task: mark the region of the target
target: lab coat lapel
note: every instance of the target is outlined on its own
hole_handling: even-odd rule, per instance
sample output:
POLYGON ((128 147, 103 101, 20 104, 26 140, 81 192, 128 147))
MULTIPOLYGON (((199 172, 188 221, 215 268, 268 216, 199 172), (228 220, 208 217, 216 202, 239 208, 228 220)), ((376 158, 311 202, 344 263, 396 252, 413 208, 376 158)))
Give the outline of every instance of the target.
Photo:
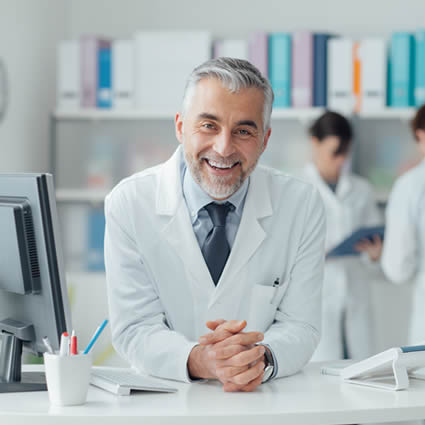
POLYGON ((352 188, 352 183, 350 178, 348 174, 345 173, 340 176, 336 191, 336 196, 340 199, 344 199, 350 192, 352 188))
MULTIPOLYGON (((316 167, 312 162, 305 167, 305 173, 309 180, 316 186, 320 193, 325 203, 325 205, 329 205, 333 208, 340 208, 339 196, 331 190, 325 181, 324 181, 316 167)), ((337 189, 338 193, 340 182, 338 182, 337 189)))
POLYGON ((156 214, 169 217, 161 231, 163 236, 173 248, 182 261, 187 271, 193 276, 195 283, 210 291, 214 290, 214 285, 208 269, 203 257, 193 229, 186 203, 183 198, 180 169, 181 157, 181 147, 179 147, 171 158, 164 164, 159 177, 159 182, 156 197, 156 214))
POLYGON ((238 231, 230 254, 214 295, 212 302, 220 297, 227 289, 231 288, 235 285, 242 285, 247 284, 237 277, 243 266, 248 262, 267 236, 260 222, 260 219, 272 215, 272 207, 269 189, 264 173, 257 169, 251 174, 250 182, 238 231))

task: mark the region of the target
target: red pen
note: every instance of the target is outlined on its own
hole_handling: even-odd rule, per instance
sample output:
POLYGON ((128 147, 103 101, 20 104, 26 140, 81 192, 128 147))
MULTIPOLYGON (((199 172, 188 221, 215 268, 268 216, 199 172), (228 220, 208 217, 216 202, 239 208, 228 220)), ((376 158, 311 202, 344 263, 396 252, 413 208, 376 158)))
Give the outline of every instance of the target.
POLYGON ((77 338, 75 334, 75 332, 73 329, 71 336, 70 353, 72 355, 76 355, 78 354, 77 345, 77 338))

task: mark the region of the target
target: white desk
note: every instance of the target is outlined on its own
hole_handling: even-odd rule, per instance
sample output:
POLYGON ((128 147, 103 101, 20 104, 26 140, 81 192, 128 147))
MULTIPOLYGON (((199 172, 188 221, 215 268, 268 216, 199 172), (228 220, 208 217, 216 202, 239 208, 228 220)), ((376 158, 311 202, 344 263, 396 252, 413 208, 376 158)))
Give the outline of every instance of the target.
POLYGON ((304 371, 291 377, 277 380, 261 386, 254 393, 224 393, 218 383, 186 384, 177 383, 180 392, 172 394, 141 393, 125 397, 119 397, 90 386, 87 405, 61 408, 50 407, 47 392, 0 394, 0 424, 4 425, 29 424, 33 425, 90 424, 157 425, 205 425, 216 424, 225 425, 312 424, 344 424, 409 420, 425 418, 425 381, 411 380, 411 386, 408 391, 393 392, 348 384, 340 383, 337 377, 320 375, 319 365, 313 363, 306 367, 304 371))

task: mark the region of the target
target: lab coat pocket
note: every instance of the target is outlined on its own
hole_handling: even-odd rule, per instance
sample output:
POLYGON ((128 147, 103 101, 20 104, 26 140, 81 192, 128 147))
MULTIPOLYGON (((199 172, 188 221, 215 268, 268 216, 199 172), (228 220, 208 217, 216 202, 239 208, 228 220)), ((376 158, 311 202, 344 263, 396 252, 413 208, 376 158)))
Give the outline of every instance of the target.
POLYGON ((251 299, 249 314, 248 325, 250 330, 265 332, 273 322, 275 318, 277 308, 283 296, 286 286, 276 287, 270 285, 254 284, 252 288, 251 299))

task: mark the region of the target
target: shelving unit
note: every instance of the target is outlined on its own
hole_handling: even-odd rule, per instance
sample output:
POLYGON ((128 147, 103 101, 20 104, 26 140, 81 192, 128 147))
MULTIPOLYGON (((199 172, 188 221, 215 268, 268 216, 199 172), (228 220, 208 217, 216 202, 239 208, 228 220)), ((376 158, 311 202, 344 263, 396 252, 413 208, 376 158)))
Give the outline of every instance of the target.
MULTIPOLYGON (((154 111, 138 110, 134 109, 130 110, 122 110, 92 109, 88 108, 86 109, 67 110, 59 109, 54 111, 53 118, 59 120, 161 120, 174 119, 175 111, 154 111)), ((393 119, 408 120, 412 118, 416 108, 385 108, 380 110, 376 110, 355 112, 348 112, 344 115, 358 117, 362 119, 393 119)), ((326 109, 321 107, 313 107, 311 108, 282 108, 274 109, 272 113, 272 119, 277 120, 289 120, 296 119, 302 122, 314 120, 320 116, 326 109)))
MULTIPOLYGON (((56 109, 52 115, 52 125, 51 158, 52 172, 56 172, 56 132, 55 128, 58 122, 85 122, 89 123, 116 122, 133 122, 164 121, 173 122, 175 111, 122 110, 86 108, 71 110, 56 109)), ((57 202, 64 204, 89 204, 98 205, 102 203, 109 190, 74 189, 57 188, 57 202)), ((283 108, 273 109, 272 120, 277 124, 285 121, 298 122, 304 127, 324 113, 325 108, 317 107, 310 108, 283 108)), ((385 108, 381 110, 345 113, 345 115, 359 121, 368 120, 408 121, 414 116, 415 108, 385 108)), ((376 194, 377 203, 384 204, 388 197, 388 190, 378 190, 376 194)))

